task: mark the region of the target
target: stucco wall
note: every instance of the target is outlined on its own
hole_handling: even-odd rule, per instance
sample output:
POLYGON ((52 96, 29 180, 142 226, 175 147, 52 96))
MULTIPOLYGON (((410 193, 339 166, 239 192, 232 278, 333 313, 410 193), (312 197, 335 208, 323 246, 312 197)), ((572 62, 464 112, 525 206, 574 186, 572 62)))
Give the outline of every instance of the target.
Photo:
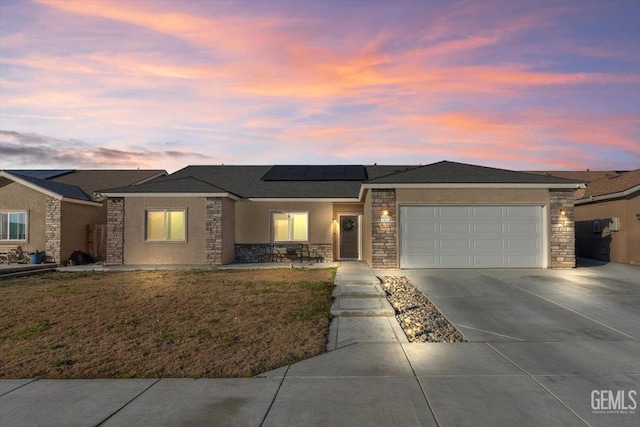
POLYGON ((260 202, 240 201, 235 203, 235 233, 236 243, 241 244, 267 243, 271 242, 271 210, 309 212, 309 243, 320 243, 331 244, 333 240, 332 224, 333 216, 333 203, 329 202, 260 202))
POLYGON ((235 242, 235 202, 230 199, 223 199, 222 204, 222 263, 226 264, 234 262, 235 242))
POLYGON ((72 253, 76 250, 86 251, 86 228, 88 224, 106 224, 106 206, 98 207, 62 201, 61 232, 62 237, 61 241, 60 260, 63 263, 67 261, 72 253))
POLYGON ((32 252, 45 250, 46 244, 45 222, 46 204, 46 195, 5 178, 0 178, 0 210, 7 211, 26 211, 28 216, 27 242, 7 241, 0 241, 1 245, 12 245, 21 246, 24 251, 32 252))
POLYGON ((640 191, 623 199, 580 205, 575 206, 577 256, 585 257, 613 262, 640 265, 640 222, 635 215, 640 212, 640 191), (610 219, 615 217, 620 218, 620 231, 610 231, 610 219), (593 232, 593 220, 599 220, 601 232, 593 232))
POLYGON ((171 197, 145 198, 129 197, 125 199, 124 228, 124 263, 129 265, 142 264, 162 264, 201 265, 206 263, 205 250, 205 198, 175 198, 171 197), (177 209, 187 209, 187 238, 185 242, 145 242, 145 212, 148 208, 177 209))

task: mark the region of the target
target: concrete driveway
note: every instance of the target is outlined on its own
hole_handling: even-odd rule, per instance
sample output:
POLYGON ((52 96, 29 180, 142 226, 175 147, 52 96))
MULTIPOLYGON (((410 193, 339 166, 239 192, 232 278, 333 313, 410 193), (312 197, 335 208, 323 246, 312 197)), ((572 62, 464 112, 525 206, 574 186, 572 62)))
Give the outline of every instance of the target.
POLYGON ((437 420, 445 425, 496 423, 509 424, 507 416, 514 415, 513 422, 531 419, 543 412, 557 421, 569 411, 588 425, 640 425, 640 302, 640 268, 610 264, 601 266, 593 265, 570 270, 408 270, 404 272, 472 343, 440 347, 410 347, 408 355, 424 353, 425 374, 420 376, 421 362, 414 356, 413 365, 437 420), (499 417, 487 409, 498 403, 499 417))

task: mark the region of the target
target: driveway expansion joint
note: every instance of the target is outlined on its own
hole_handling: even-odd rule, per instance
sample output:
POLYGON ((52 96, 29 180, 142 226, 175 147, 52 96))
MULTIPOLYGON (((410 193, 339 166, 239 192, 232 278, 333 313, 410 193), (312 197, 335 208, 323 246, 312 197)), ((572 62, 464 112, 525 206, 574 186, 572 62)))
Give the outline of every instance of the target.
POLYGON ((121 411, 138 398, 146 392, 151 388, 162 380, 162 378, 158 378, 157 380, 152 383, 128 401, 118 409, 112 413, 96 425, 96 427, 102 426, 103 425, 110 419, 121 411))

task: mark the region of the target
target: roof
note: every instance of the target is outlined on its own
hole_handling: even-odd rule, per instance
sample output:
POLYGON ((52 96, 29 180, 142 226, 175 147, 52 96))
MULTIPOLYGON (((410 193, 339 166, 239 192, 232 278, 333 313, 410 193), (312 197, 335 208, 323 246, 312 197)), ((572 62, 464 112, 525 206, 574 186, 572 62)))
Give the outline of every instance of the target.
POLYGON ((28 176, 36 178, 45 179, 49 179, 70 173, 75 171, 72 169, 59 170, 57 169, 50 170, 36 169, 23 169, 21 170, 8 170, 8 172, 13 173, 19 174, 23 176, 28 176))
POLYGON ((443 161, 428 165, 415 165, 321 166, 295 165, 273 166, 230 166, 226 165, 204 166, 188 166, 166 177, 154 180, 153 184, 114 188, 102 191, 105 195, 143 193, 218 193, 222 190, 241 198, 254 199, 359 199, 362 183, 369 186, 405 184, 483 184, 522 184, 578 186, 584 182, 568 179, 443 161), (356 180, 356 174, 365 178, 356 180))
POLYGON ((599 198, 604 199, 604 196, 614 196, 607 198, 622 197, 626 195, 640 190, 640 168, 632 171, 620 173, 615 175, 602 178, 591 181, 585 193, 578 199, 585 200, 583 199, 599 198))
POLYGON ((412 168, 402 172, 394 173, 371 179, 367 183, 388 183, 392 184, 419 183, 462 183, 475 184, 479 183, 496 184, 506 183, 527 184, 559 184, 564 183, 569 184, 573 183, 580 184, 584 181, 566 179, 553 176, 546 176, 502 169, 445 161, 412 168))
POLYGON ((78 186, 61 183, 26 175, 22 175, 18 173, 5 171, 3 175, 10 179, 37 187, 39 189, 49 193, 53 193, 61 197, 84 201, 90 201, 93 199, 78 186))
POLYGON ((217 193, 229 193, 226 190, 193 177, 187 176, 188 177, 178 178, 172 177, 155 180, 154 181, 133 186, 127 186, 119 188, 110 189, 109 192, 130 193, 217 193))
POLYGON ((166 170, 151 170, 125 169, 119 170, 97 169, 95 170, 76 170, 69 173, 51 178, 52 180, 57 182, 79 186, 87 193, 92 195, 96 192, 106 188, 121 187, 140 184, 162 176, 167 176, 166 170))
POLYGON ((640 191, 640 168, 632 171, 536 171, 531 173, 580 179, 589 184, 587 189, 577 191, 575 195, 576 201, 588 202, 595 198, 602 200, 620 197, 624 197, 628 193, 632 193, 636 191, 640 191))
POLYGON ((595 180, 599 179, 618 175, 624 172, 612 171, 592 171, 588 170, 586 171, 527 171, 527 173, 559 177, 577 180, 587 183, 589 183, 595 180))

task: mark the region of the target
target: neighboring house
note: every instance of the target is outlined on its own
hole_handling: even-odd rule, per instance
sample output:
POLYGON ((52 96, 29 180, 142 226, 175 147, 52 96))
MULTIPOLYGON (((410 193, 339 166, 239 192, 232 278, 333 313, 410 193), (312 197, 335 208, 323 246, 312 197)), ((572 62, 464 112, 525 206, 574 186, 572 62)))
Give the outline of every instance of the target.
POLYGON ((190 166, 147 184, 109 189, 101 193, 108 198, 107 264, 220 264, 264 261, 277 245, 298 246, 324 260, 363 260, 375 268, 500 268, 505 267, 562 268, 575 267, 573 201, 574 190, 586 187, 581 181, 443 161, 425 166, 190 166))
POLYGON ((536 173, 582 180, 589 184, 589 188, 576 191, 575 196, 576 248, 577 256, 621 263, 640 265, 640 169, 630 171, 552 171, 536 173))
POLYGON ((45 251, 48 261, 59 263, 65 262, 75 250, 86 251, 87 239, 87 224, 106 224, 106 202, 92 196, 95 191, 101 188, 117 185, 135 185, 166 175, 166 171, 152 170, 0 170, 0 246, 20 246, 25 252, 45 251))

